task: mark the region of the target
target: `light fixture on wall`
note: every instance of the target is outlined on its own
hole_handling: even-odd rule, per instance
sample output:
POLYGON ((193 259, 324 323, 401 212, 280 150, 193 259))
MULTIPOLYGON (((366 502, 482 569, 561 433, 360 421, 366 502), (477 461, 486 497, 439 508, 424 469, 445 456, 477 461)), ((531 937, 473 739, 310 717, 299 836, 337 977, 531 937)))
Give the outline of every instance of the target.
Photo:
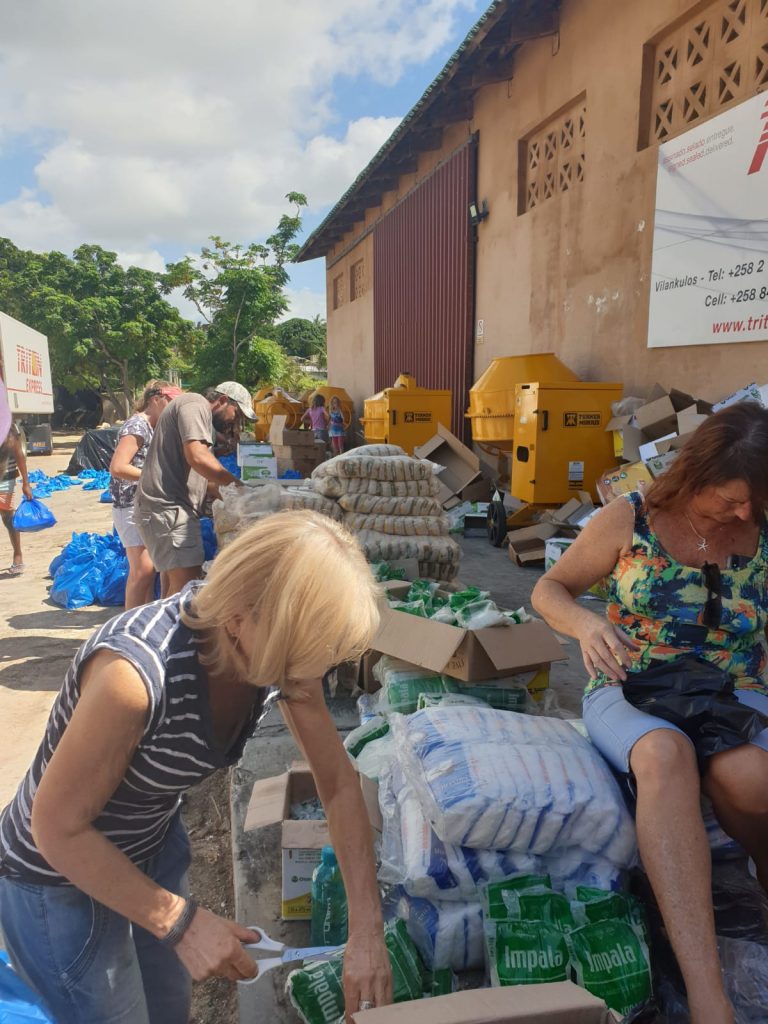
POLYGON ((476 200, 469 203, 469 218, 472 225, 476 227, 485 219, 488 217, 489 213, 487 200, 483 200, 479 206, 476 200))

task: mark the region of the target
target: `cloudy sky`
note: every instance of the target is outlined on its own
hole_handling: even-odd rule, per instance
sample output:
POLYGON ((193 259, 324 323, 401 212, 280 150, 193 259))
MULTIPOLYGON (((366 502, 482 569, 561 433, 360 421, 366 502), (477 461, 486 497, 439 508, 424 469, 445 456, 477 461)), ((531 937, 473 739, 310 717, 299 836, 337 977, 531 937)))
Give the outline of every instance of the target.
MULTIPOLYGON (((0 233, 26 249, 70 251, 82 242, 94 242, 119 252, 121 260, 161 271, 166 261, 198 250, 211 233, 242 243, 264 238, 287 208, 283 197, 290 189, 307 193, 310 205, 304 221, 308 233, 316 226, 418 98, 486 6, 484 0, 194 0, 23 0, 4 3, 0 12, 0 233)), ((323 260, 292 268, 290 315, 325 314, 323 260)))

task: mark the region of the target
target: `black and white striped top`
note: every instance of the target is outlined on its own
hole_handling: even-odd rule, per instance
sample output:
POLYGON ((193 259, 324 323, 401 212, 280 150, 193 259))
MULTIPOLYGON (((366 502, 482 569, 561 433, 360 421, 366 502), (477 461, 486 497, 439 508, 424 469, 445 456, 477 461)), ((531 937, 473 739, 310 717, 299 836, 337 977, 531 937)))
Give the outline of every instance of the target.
POLYGON ((249 721, 232 749, 225 753, 215 747, 212 731, 206 671, 197 658, 200 637, 183 624, 179 613, 200 584, 191 584, 179 595, 122 613, 108 622, 81 647, 72 662, 50 714, 42 744, 15 797, 0 816, 0 874, 49 885, 68 884, 66 879, 50 867, 35 847, 30 825, 32 801, 41 777, 78 703, 80 673, 86 660, 98 650, 108 649, 125 658, 137 669, 146 686, 151 705, 146 726, 127 773, 93 824, 137 865, 143 865, 159 851, 183 793, 219 768, 238 761, 244 744, 265 712, 267 690, 262 693, 249 721))

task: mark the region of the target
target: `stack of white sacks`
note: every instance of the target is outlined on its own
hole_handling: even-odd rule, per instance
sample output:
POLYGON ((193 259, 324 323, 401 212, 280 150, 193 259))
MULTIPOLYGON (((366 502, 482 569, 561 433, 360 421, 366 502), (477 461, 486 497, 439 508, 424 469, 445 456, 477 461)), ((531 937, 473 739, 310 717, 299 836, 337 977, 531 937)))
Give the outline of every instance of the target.
POLYGON ((348 528, 357 533, 359 542, 370 562, 417 559, 421 576, 441 580, 450 580, 457 574, 460 554, 459 545, 449 537, 449 521, 436 497, 438 490, 437 475, 439 468, 429 461, 410 457, 396 445, 368 445, 356 449, 323 463, 313 472, 312 481, 315 491, 328 498, 336 499, 344 514, 343 519, 348 528))
POLYGON ((431 968, 460 970, 482 967, 484 957, 481 891, 484 884, 520 872, 548 873, 556 890, 565 891, 578 884, 607 889, 618 887, 623 870, 635 864, 636 847, 634 826, 614 777, 596 750, 567 721, 467 705, 461 709, 437 706, 408 715, 389 715, 393 756, 381 777, 379 794, 383 820, 380 880, 402 888, 398 911, 431 968))
POLYGON ((451 580, 458 573, 460 546, 449 535, 449 520, 435 496, 438 490, 436 464, 407 456, 400 447, 389 445, 369 445, 358 448, 321 464, 301 487, 272 483, 241 487, 233 485, 223 488, 221 500, 214 503, 213 516, 219 544, 224 547, 245 529, 266 515, 285 509, 309 509, 343 522, 355 533, 368 560, 372 562, 408 560, 418 561, 420 576, 438 580, 451 580))

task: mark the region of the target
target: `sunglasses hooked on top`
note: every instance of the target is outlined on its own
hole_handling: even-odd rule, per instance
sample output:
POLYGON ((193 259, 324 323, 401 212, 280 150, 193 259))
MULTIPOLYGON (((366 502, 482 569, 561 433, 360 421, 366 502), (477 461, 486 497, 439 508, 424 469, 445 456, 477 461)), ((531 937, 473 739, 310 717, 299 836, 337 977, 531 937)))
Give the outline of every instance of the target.
POLYGON ((720 567, 715 563, 705 562, 702 566, 702 572, 707 590, 707 596, 702 615, 702 624, 711 629, 719 629, 722 618, 722 587, 720 567))

